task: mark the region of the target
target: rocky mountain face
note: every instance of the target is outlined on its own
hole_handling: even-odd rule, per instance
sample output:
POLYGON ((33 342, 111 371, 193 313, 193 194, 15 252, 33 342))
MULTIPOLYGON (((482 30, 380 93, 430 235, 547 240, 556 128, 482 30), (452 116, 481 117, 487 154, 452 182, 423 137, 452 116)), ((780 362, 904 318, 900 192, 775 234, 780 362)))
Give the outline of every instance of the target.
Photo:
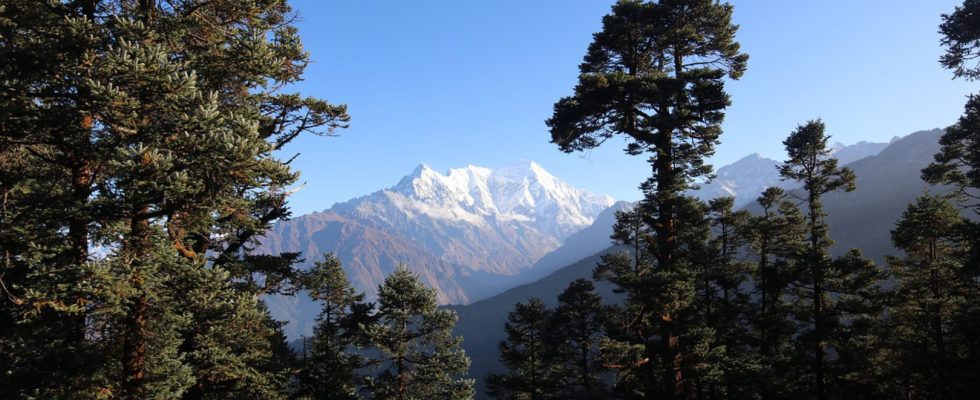
POLYGON ((689 191, 688 193, 705 201, 716 198, 729 196, 735 198, 735 207, 738 208, 754 201, 765 188, 772 187, 781 187, 786 188, 791 187, 791 183, 780 180, 777 168, 779 162, 754 153, 718 169, 715 178, 706 184, 702 184, 698 190, 689 191))
MULTIPOLYGON (((591 225, 599 214, 615 203, 610 196, 598 196, 574 187, 555 177, 534 162, 523 161, 502 168, 494 169, 472 166, 450 170, 444 175, 422 164, 390 188, 338 204, 323 212, 300 216, 275 225, 256 248, 257 252, 301 252, 307 263, 312 263, 324 252, 333 252, 342 260, 355 289, 373 297, 385 276, 401 263, 420 276, 423 282, 436 289, 440 304, 464 304, 506 289, 505 279, 530 267, 548 253, 560 247, 569 236, 591 225)), ((302 299, 268 299, 270 308, 278 319, 294 321, 312 321, 316 311, 302 299)), ((291 337, 308 329, 289 328, 291 337)))

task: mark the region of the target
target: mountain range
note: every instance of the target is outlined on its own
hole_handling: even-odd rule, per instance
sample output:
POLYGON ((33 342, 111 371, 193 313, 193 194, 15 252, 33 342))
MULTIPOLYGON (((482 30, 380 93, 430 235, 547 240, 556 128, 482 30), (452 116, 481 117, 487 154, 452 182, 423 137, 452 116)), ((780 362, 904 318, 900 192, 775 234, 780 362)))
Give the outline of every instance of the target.
MULTIPOLYGON (((386 275, 401 263, 420 276, 422 281, 436 290, 440 304, 465 304, 508 288, 507 277, 518 275, 564 243, 569 236, 591 225, 599 214, 614 204, 612 197, 596 195, 574 187, 550 174, 538 164, 530 161, 521 161, 498 169, 471 166, 450 170, 444 175, 422 164, 390 188, 334 205, 326 211, 300 216, 276 225, 267 233, 255 251, 262 253, 302 252, 308 264, 324 253, 332 252, 342 260, 355 289, 373 297, 386 275)), ((307 333, 318 309, 300 296, 268 299, 270 309, 277 318, 300 322, 286 329, 288 334, 307 333)), ((606 245, 578 249, 583 257, 606 245)))
MULTIPOLYGON (((308 266, 326 252, 332 252, 342 260, 355 289, 372 297, 385 276, 401 263, 420 276, 423 282, 436 289, 440 304, 465 305, 542 278, 559 269, 604 250, 612 244, 609 238, 616 211, 633 207, 629 202, 615 202, 610 196, 599 196, 574 187, 552 175, 534 161, 522 161, 497 169, 469 166, 440 173, 422 164, 391 187, 335 205, 325 211, 300 216, 275 225, 256 248, 259 253, 301 252, 308 266)), ((752 154, 719 169, 715 179, 690 193, 705 200, 721 196, 734 196, 737 208, 748 205, 768 186, 778 186, 791 189, 793 184, 779 179, 776 161, 752 154)), ((301 296, 268 298, 267 303, 276 319, 291 321, 285 331, 292 338, 310 334, 318 306, 301 296)), ((833 144, 834 155, 847 162, 875 156, 890 144, 861 142, 851 146, 833 144)))
MULTIPOLYGON (((710 182, 701 184, 698 189, 688 191, 689 194, 706 201, 715 198, 729 196, 734 198, 734 207, 740 208, 754 201, 762 191, 769 187, 779 187, 785 189, 792 189, 798 185, 794 182, 785 181, 780 178, 778 171, 779 162, 762 156, 757 153, 753 153, 740 159, 733 163, 719 168, 710 182)), ((831 156, 838 159, 838 164, 842 166, 864 158, 876 155, 889 145, 888 143, 862 141, 848 147, 838 141, 830 146, 831 156)), ((900 138, 896 137, 891 142, 893 143, 900 138)))
MULTIPOLYGON (((928 185, 920 179, 920 171, 933 160, 933 156, 939 149, 938 139, 944 131, 938 129, 916 132, 885 145, 863 146, 866 155, 842 164, 852 169, 857 177, 857 190, 850 193, 832 193, 825 196, 825 208, 831 236, 836 242, 832 253, 841 255, 853 247, 861 249, 864 255, 883 265, 885 256, 897 253, 890 242, 890 231, 908 205, 925 192, 944 193, 948 188, 928 185)), ((609 247, 559 269, 536 281, 514 287, 494 296, 467 305, 453 306, 459 317, 454 333, 464 337, 463 346, 471 360, 470 377, 477 379, 478 394, 485 389, 483 378, 488 373, 501 373, 503 369, 498 360, 497 344, 505 338, 503 327, 508 314, 516 303, 536 297, 553 307, 557 302, 557 296, 572 281, 579 278, 591 279, 593 271, 602 254, 623 250, 616 247, 609 247)), ((747 187, 746 182, 765 182, 753 176, 745 176, 736 168, 719 168, 719 177, 723 171, 728 171, 731 178, 747 187)), ((597 290, 607 302, 616 301, 609 284, 597 281, 597 290)), ((774 170, 777 162, 752 156, 731 165, 751 165, 771 162, 774 170)), ((589 230, 611 232, 611 222, 598 220, 589 230)), ((764 169, 749 168, 742 170, 747 175, 765 173, 764 169)), ((751 200, 742 207, 752 212, 757 209, 751 200)), ((863 154, 849 149, 850 154, 863 154)))

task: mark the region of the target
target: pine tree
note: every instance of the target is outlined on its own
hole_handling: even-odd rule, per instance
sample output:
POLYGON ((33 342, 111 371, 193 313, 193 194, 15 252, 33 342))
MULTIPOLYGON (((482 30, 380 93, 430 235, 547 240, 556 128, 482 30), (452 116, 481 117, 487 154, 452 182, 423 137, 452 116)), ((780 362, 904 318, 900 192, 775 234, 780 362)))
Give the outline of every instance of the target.
POLYGON ((366 388, 374 399, 471 399, 474 393, 472 380, 460 379, 467 371, 470 362, 460 347, 462 338, 452 336, 452 330, 457 318, 453 311, 439 309, 436 304, 435 290, 425 287, 414 274, 402 265, 389 275, 378 291, 378 306, 374 322, 364 328, 366 341, 371 351, 378 353, 369 357, 366 364, 373 369, 366 381, 366 388))
POLYGON ((804 201, 807 207, 807 248, 801 256, 797 278, 801 308, 797 313, 811 325, 803 340, 809 345, 812 380, 812 391, 818 399, 826 399, 829 394, 826 386, 827 376, 826 346, 830 333, 827 308, 829 300, 826 283, 830 261, 829 249, 832 243, 828 235, 829 230, 824 220, 826 215, 823 210, 821 197, 825 194, 836 190, 853 191, 855 178, 849 168, 837 169, 837 159, 830 158, 827 143, 829 136, 824 134, 825 125, 818 120, 797 127, 784 142, 789 158, 780 168, 780 175, 785 179, 791 179, 803 184, 804 201))
POLYGON ((536 400, 551 399, 561 389, 558 385, 557 374, 562 372, 553 362, 554 353, 549 336, 558 333, 550 330, 549 323, 555 312, 550 309, 538 298, 532 298, 525 302, 518 302, 508 316, 508 321, 504 327, 508 339, 500 342, 498 347, 501 363, 508 368, 508 373, 500 375, 491 374, 486 378, 488 394, 499 399, 521 399, 536 400))
POLYGON ((364 295, 355 292, 341 266, 341 261, 332 254, 325 254, 323 260, 315 262, 313 267, 302 275, 303 286, 312 299, 322 304, 321 312, 317 319, 305 373, 301 375, 301 393, 314 399, 359 399, 358 388, 361 382, 357 371, 363 363, 362 356, 355 351, 355 347, 360 344, 362 333, 358 327, 369 322, 368 312, 373 305, 363 303, 364 295))
POLYGON ((891 233, 895 247, 904 250, 905 257, 888 257, 890 270, 897 282, 894 290, 897 302, 892 309, 891 337, 898 359, 893 362, 893 371, 899 375, 896 384, 906 390, 902 397, 917 398, 962 398, 978 389, 968 374, 976 369, 978 365, 970 365, 967 356, 967 344, 970 333, 958 329, 958 322, 968 319, 969 298, 977 295, 969 277, 964 275, 964 257, 968 246, 964 240, 964 222, 958 209, 947 200, 936 196, 922 196, 907 208, 891 233))
POLYGON ((749 220, 746 232, 749 242, 749 252, 756 262, 752 272, 752 282, 754 290, 754 312, 749 312, 747 325, 755 339, 760 369, 755 376, 745 381, 763 399, 786 399, 793 398, 789 373, 794 367, 791 360, 791 338, 795 331, 790 315, 789 291, 792 280, 793 262, 802 251, 804 243, 804 233, 805 220, 794 203, 785 198, 786 193, 778 187, 772 187, 765 190, 757 200, 762 213, 749 220))
POLYGON ((942 14, 943 23, 939 26, 939 31, 943 36, 941 43, 946 49, 946 53, 940 57, 940 62, 945 68, 953 70, 955 77, 976 80, 980 77, 980 64, 976 63, 980 55, 980 17, 980 1, 974 0, 965 0, 962 6, 958 6, 952 14, 942 14))
POLYGON ((811 366, 801 374, 801 378, 812 382, 812 386, 799 388, 805 392, 814 393, 818 399, 827 399, 835 388, 830 385, 861 382, 862 378, 847 375, 863 367, 854 364, 861 358, 855 353, 861 349, 870 350, 869 346, 853 341, 861 339, 874 339, 872 332, 882 307, 878 285, 883 273, 869 260, 863 257, 857 249, 836 260, 831 259, 829 250, 833 243, 829 236, 829 228, 824 219, 822 196, 833 191, 853 191, 855 187, 855 176, 849 168, 837 168, 837 160, 829 156, 824 124, 817 119, 799 127, 784 141, 789 159, 779 167, 782 178, 795 180, 803 185, 800 191, 806 208, 806 245, 796 264, 794 283, 797 303, 795 317, 806 326, 798 336, 800 357, 811 366), (843 377, 843 380, 831 382, 831 377, 843 377), (834 353, 839 356, 835 359, 827 355, 834 353))
MULTIPOLYGON (((968 97, 964 113, 955 124, 947 128, 940 140, 941 148, 933 163, 923 170, 923 178, 933 184, 952 184, 959 201, 976 212, 980 212, 980 162, 980 95, 973 94, 968 97)), ((964 0, 963 5, 957 7, 952 14, 942 15, 943 22, 940 26, 940 32, 943 36, 941 42, 947 52, 940 58, 940 62, 945 68, 953 70, 954 77, 975 81, 980 78, 980 66, 976 63, 980 52, 980 30, 977 23, 980 12, 980 2, 973 0, 964 0)), ((969 258, 964 264, 964 278, 971 282, 980 282, 980 225, 974 221, 964 221, 965 233, 970 251, 969 258)), ((980 322, 980 292, 975 292, 966 300, 970 303, 968 317, 960 324, 962 329, 974 332, 968 345, 971 363, 980 365, 980 322)))
MULTIPOLYGON (((644 222, 656 233, 650 246, 655 259, 654 271, 611 280, 629 293, 627 302, 640 302, 624 308, 646 314, 638 316, 645 326, 636 326, 627 339, 644 349, 639 358, 623 364, 638 367, 623 374, 642 374, 635 382, 648 388, 634 388, 644 396, 664 395, 668 398, 685 396, 685 383, 695 380, 684 376, 684 365, 696 365, 688 359, 689 353, 705 347, 700 338, 711 336, 685 327, 694 289, 690 260, 685 260, 681 230, 702 224, 704 219, 693 210, 702 209, 681 195, 696 178, 710 173, 710 166, 704 165, 704 158, 712 153, 721 131, 720 124, 729 101, 724 89, 724 77, 738 79, 744 71, 748 56, 741 54, 734 36, 737 27, 731 23, 731 6, 707 0, 673 0, 660 2, 620 1, 603 20, 603 31, 596 33, 580 68, 581 73, 574 94, 556 103, 553 116, 547 121, 554 142, 565 152, 592 149, 614 135, 625 135, 629 141, 626 152, 632 155, 649 154, 653 175, 644 185, 644 222), (688 340, 681 337, 688 334, 694 335, 688 340), (644 283, 632 279, 638 275, 644 283), (685 214, 694 219, 684 221, 685 214)), ((630 268, 611 268, 609 272, 626 271, 630 268)))
POLYGON ((698 257, 703 269, 699 275, 698 308, 706 326, 713 328, 724 347, 723 357, 719 361, 718 382, 702 386, 699 390, 712 398, 739 398, 748 397, 749 385, 744 384, 761 368, 754 356, 749 352, 750 340, 745 320, 750 312, 750 295, 745 290, 750 277, 750 263, 743 260, 746 242, 746 228, 750 215, 747 211, 733 211, 734 197, 722 197, 709 201, 709 218, 714 236, 708 242, 703 256, 698 257))
POLYGON ((72 2, 11 0, 0 6, 0 41, 5 61, 0 71, 2 159, 22 157, 33 172, 20 176, 4 175, 4 227, 29 236, 4 236, 5 259, 3 317, 13 328, 3 328, 2 353, 30 347, 38 360, 87 360, 84 366, 64 362, 65 369, 54 374, 38 373, 36 379, 18 380, 13 377, 35 374, 36 365, 24 358, 11 359, 0 385, 11 396, 79 398, 110 395, 120 398, 221 398, 244 395, 260 398, 281 397, 285 371, 270 371, 277 333, 257 295, 289 289, 295 255, 249 257, 247 244, 277 219, 288 216, 285 190, 297 177, 273 152, 303 132, 328 133, 348 120, 343 107, 276 91, 278 87, 297 80, 308 60, 288 19, 291 10, 280 0, 245 4, 237 1, 131 2, 89 0, 72 2), (105 260, 93 261, 88 252, 92 244, 112 250, 105 260))
POLYGON ((602 379, 604 370, 598 363, 598 342, 604 331, 606 309, 602 304, 602 299, 595 291, 594 283, 585 279, 576 279, 558 297, 558 304, 549 321, 545 337, 546 353, 551 353, 548 357, 556 370, 558 398, 571 399, 602 399, 608 397, 608 389, 602 379))

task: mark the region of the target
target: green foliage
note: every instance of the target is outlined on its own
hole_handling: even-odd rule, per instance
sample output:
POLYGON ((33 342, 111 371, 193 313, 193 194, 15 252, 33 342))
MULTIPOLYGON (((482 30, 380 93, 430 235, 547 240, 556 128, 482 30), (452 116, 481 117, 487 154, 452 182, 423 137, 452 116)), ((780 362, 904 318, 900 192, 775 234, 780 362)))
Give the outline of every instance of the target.
POLYGON ((288 352, 283 351, 282 336, 257 295, 290 291, 296 255, 250 256, 249 245, 275 220, 289 216, 284 200, 297 175, 272 153, 303 132, 327 134, 347 122, 346 108, 277 91, 284 85, 298 80, 307 62, 284 1, 40 1, 11 0, 0 6, 0 94, 0 191, 3 195, 0 274, 4 295, 0 307, 0 350, 7 373, 0 374, 0 398, 280 398, 285 392, 288 352), (103 260, 88 254, 94 244, 111 251, 103 260), (58 372, 46 373, 51 364, 64 366, 58 372), (29 348, 30 358, 11 354, 29 348))
POLYGON ((824 123, 817 120, 798 127, 784 142, 789 158, 780 168, 780 174, 787 179, 792 179, 802 184, 801 195, 806 206, 806 245, 796 257, 792 274, 793 293, 795 298, 792 311, 795 318, 801 325, 796 337, 796 361, 811 366, 798 372, 797 381, 799 393, 813 393, 820 399, 825 399, 835 390, 841 390, 849 384, 860 388, 867 383, 858 378, 850 377, 838 370, 861 370, 847 364, 869 359, 854 352, 862 346, 854 345, 853 340, 866 334, 871 335, 882 310, 881 297, 878 286, 883 274, 870 260, 863 258, 858 250, 852 250, 843 257, 832 261, 829 250, 833 243, 829 235, 829 228, 824 221, 826 214, 823 210, 822 196, 833 191, 853 191, 855 187, 855 175, 847 168, 838 169, 836 158, 830 157, 824 123))
POLYGON ((685 176, 691 178, 710 172, 710 167, 703 165, 703 157, 712 153, 718 137, 724 108, 728 105, 728 97, 723 90, 723 77, 738 79, 744 72, 748 56, 739 52, 739 45, 733 39, 737 27, 731 23, 731 7, 706 0, 680 0, 659 2, 621 1, 614 5, 611 13, 603 18, 603 30, 596 33, 580 68, 581 74, 573 96, 563 98, 555 104, 554 116, 546 122, 551 129, 552 141, 567 152, 589 149, 597 146, 615 134, 625 135, 631 140, 626 152, 634 155, 649 153, 662 162, 654 164, 654 173, 676 175, 666 190, 679 192, 677 185, 683 185, 685 176), (664 161, 674 161, 675 166, 668 169, 664 161))
POLYGON ((370 392, 373 399, 469 399, 473 397, 473 381, 458 378, 465 374, 469 365, 469 360, 460 347, 462 338, 452 336, 452 328, 457 318, 453 311, 437 309, 435 290, 426 287, 405 266, 399 266, 379 288, 377 313, 371 323, 363 327, 366 342, 376 354, 369 356, 367 364, 371 370, 366 378, 366 390, 370 392))
POLYGON ((603 381, 605 369, 598 362, 598 342, 603 332, 608 308, 603 307, 601 297, 597 294, 593 283, 585 279, 576 279, 558 297, 558 305, 555 309, 548 326, 546 338, 553 365, 557 370, 557 397, 568 399, 600 399, 608 397, 608 389, 603 381))
MULTIPOLYGON (((970 95, 965 107, 965 112, 956 123, 948 128, 940 140, 941 150, 935 157, 935 161, 923 170, 923 179, 934 184, 949 184, 955 187, 960 200, 970 200, 970 205, 975 209, 979 210, 975 201, 978 197, 976 190, 980 187, 980 148, 980 139, 980 96, 970 95)), ((980 2, 973 0, 965 0, 962 6, 956 7, 955 13, 943 15, 943 22, 940 26, 940 32, 943 36, 941 42, 947 52, 940 58, 940 62, 945 68, 953 70, 954 77, 975 80, 980 76, 980 67, 977 63, 980 46, 980 2)))
POLYGON ((502 375, 492 374, 486 378, 489 395, 499 399, 530 400, 552 399, 561 388, 557 379, 562 366, 556 365, 553 359, 554 354, 548 335, 558 335, 557 330, 552 331, 548 323, 555 314, 539 298, 532 298, 525 302, 517 303, 514 308, 508 315, 508 321, 504 327, 508 339, 499 343, 500 360, 508 369, 508 373, 502 375))
POLYGON ((792 398, 791 373, 798 366, 792 363, 792 337, 796 331, 791 315, 790 290, 797 256, 803 253, 805 233, 805 219, 794 203, 786 199, 786 193, 780 188, 772 187, 765 190, 757 200, 761 210, 760 214, 749 219, 744 231, 748 241, 747 253, 751 255, 755 262, 751 272, 752 285, 755 296, 751 305, 754 310, 747 312, 746 322, 754 343, 753 348, 759 363, 759 370, 746 380, 755 392, 766 398, 792 398))
POLYGON ((698 278, 698 298, 696 307, 702 319, 702 324, 714 331, 719 345, 723 346, 716 358, 704 360, 715 365, 714 370, 706 368, 701 369, 710 372, 702 381, 698 390, 712 393, 716 396, 740 398, 746 397, 751 388, 744 384, 761 368, 750 349, 752 342, 747 325, 742 322, 754 311, 750 307, 751 295, 747 290, 752 264, 743 260, 743 252, 748 244, 747 238, 748 224, 751 214, 743 210, 733 211, 734 198, 723 197, 709 201, 708 216, 714 235, 708 242, 703 255, 697 257, 701 268, 698 278))
POLYGON ((323 260, 315 262, 313 267, 302 275, 303 286, 313 300, 320 302, 322 306, 311 342, 311 347, 307 362, 308 367, 300 377, 300 394, 315 399, 360 399, 357 390, 361 382, 357 371, 363 363, 363 357, 355 351, 355 346, 362 342, 363 333, 358 326, 369 322, 368 311, 373 305, 362 303, 364 295, 356 293, 348 280, 339 260, 332 254, 326 254, 323 260))
MULTIPOLYGON (((714 152, 729 99, 724 90, 724 78, 738 79, 744 73, 748 56, 739 52, 739 45, 734 38, 737 27, 731 23, 732 6, 708 0, 677 0, 649 2, 623 0, 614 5, 611 13, 603 18, 603 30, 596 33, 580 68, 579 82, 572 95, 556 102, 553 115, 547 122, 554 142, 565 152, 592 149, 617 134, 628 138, 627 154, 648 154, 653 176, 641 186, 646 196, 632 221, 623 221, 624 226, 642 222, 652 234, 647 243, 634 245, 634 250, 643 247, 649 256, 610 256, 597 271, 597 276, 610 281, 628 296, 622 311, 631 314, 620 319, 624 324, 619 344, 608 343, 607 349, 644 348, 639 359, 621 361, 621 382, 631 381, 641 386, 628 390, 646 395, 681 396, 687 384, 698 380, 684 374, 711 375, 699 367, 711 351, 710 332, 697 327, 698 319, 692 315, 697 273, 690 256, 707 238, 703 206, 681 195, 700 176, 710 175, 711 169, 703 160, 714 152)), ((623 359, 626 354, 610 355, 614 359, 623 359)))
POLYGON ((948 184, 954 186, 956 195, 963 201, 967 201, 975 210, 980 210, 976 202, 980 195, 977 191, 980 187, 980 126, 980 96, 971 95, 966 103, 964 115, 960 117, 957 123, 947 128, 945 133, 940 139, 941 151, 935 155, 935 161, 923 170, 923 179, 934 184, 948 184))
POLYGON ((978 390, 974 381, 966 376, 979 367, 975 359, 970 360, 969 345, 973 333, 960 322, 971 319, 970 308, 975 305, 979 294, 971 273, 964 267, 967 251, 964 235, 967 224, 956 207, 947 200, 936 196, 923 196, 908 207, 892 232, 892 240, 896 247, 904 251, 905 257, 888 257, 889 267, 896 281, 888 339, 896 357, 890 370, 903 383, 904 395, 915 398, 961 398, 978 390))
POLYGON ((593 283, 585 279, 579 279, 572 282, 558 297, 558 307, 550 310, 539 298, 532 298, 525 302, 517 303, 510 313, 504 327, 508 339, 499 343, 500 360, 508 369, 508 373, 487 375, 488 393, 496 398, 509 399, 595 399, 608 398, 611 393, 605 382, 609 377, 600 361, 599 347, 605 331, 604 327, 609 309, 603 306, 601 297, 595 293, 593 283))
POLYGON ((954 76, 974 80, 980 78, 980 65, 977 64, 977 60, 980 55, 980 1, 972 0, 965 0, 962 6, 957 6, 953 14, 942 14, 943 23, 939 27, 939 31, 943 36, 940 44, 945 47, 946 53, 940 57, 940 62, 945 68, 953 70, 954 76))

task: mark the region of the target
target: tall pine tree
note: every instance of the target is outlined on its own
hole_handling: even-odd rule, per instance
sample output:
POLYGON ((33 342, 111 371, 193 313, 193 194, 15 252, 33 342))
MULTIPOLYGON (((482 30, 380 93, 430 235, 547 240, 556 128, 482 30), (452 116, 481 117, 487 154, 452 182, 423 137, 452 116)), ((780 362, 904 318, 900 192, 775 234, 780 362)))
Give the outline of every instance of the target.
POLYGON ((506 374, 491 374, 486 379, 489 394, 499 399, 515 399, 541 400, 554 398, 560 389, 558 385, 558 374, 562 373, 561 369, 552 362, 554 353, 550 336, 557 334, 549 324, 554 314, 539 298, 532 298, 525 302, 519 302, 509 314, 504 329, 507 335, 507 340, 499 342, 500 361, 509 369, 506 374))
POLYGON ((752 272, 753 300, 754 311, 748 313, 747 327, 754 338, 760 369, 747 382, 762 399, 785 399, 792 398, 790 371, 795 367, 791 359, 792 354, 791 339, 795 331, 790 315, 790 286, 796 258, 802 252, 805 236, 805 219, 795 204, 786 198, 786 193, 778 187, 772 187, 765 190, 757 200, 761 213, 748 221, 746 233, 749 243, 748 250, 755 262, 752 272))
MULTIPOLYGON (((794 274, 796 300, 795 315, 803 326, 797 337, 800 361, 810 366, 800 371, 800 390, 804 393, 812 393, 819 399, 827 399, 836 388, 831 385, 860 382, 863 378, 852 378, 847 373, 864 368, 853 364, 861 359, 854 352, 867 347, 852 340, 868 332, 880 316, 882 305, 878 288, 882 273, 871 261, 863 258, 858 250, 852 250, 837 260, 831 258, 829 250, 833 244, 825 219, 822 198, 825 194, 836 191, 853 191, 855 187, 855 176, 849 168, 838 168, 836 159, 831 157, 824 123, 818 120, 801 125, 783 142, 790 158, 779 167, 781 176, 801 183, 800 196, 806 207, 806 243, 798 257, 794 274), (832 381, 831 377, 845 377, 832 381)), ((860 389, 862 385, 856 384, 851 388, 860 389)))
POLYGON ((947 200, 936 196, 922 196, 907 208, 891 233, 893 245, 904 251, 905 257, 888 257, 889 268, 896 281, 894 291, 896 302, 891 311, 890 339, 897 357, 892 363, 896 386, 905 389, 898 394, 908 398, 964 398, 978 390, 976 383, 968 376, 980 366, 969 359, 969 338, 974 333, 963 329, 969 318, 970 299, 977 296, 977 288, 965 269, 965 256, 968 250, 964 237, 966 223, 957 207, 947 200))
POLYGON ((609 394, 603 379, 606 371, 598 362, 598 341, 604 333, 606 307, 602 306, 602 298, 597 294, 593 283, 585 279, 576 279, 558 297, 558 304, 550 320, 546 340, 559 379, 557 384, 560 398, 571 399, 598 399, 607 398, 609 394))
POLYGON ((274 221, 289 215, 284 201, 296 175, 272 153, 303 132, 328 133, 348 120, 344 108, 277 90, 298 79, 307 61, 283 0, 246 3, 235 1, 12 1, 0 7, 0 42, 5 62, 0 70, 2 159, 18 157, 35 172, 19 176, 4 175, 4 227, 30 236, 4 236, 4 316, 3 355, 30 347, 39 360, 86 359, 91 362, 27 380, 11 378, 35 373, 33 362, 12 356, 0 383, 8 397, 27 396, 78 398, 107 395, 123 398, 217 398, 244 395, 260 398, 280 397, 286 381, 272 358, 280 336, 256 295, 287 289, 295 255, 257 257, 248 255, 248 244, 274 221), (110 250, 105 260, 93 260, 88 251, 93 244, 110 250))
POLYGON ((311 342, 311 347, 304 371, 300 376, 300 394, 313 399, 344 399, 353 400, 361 398, 357 389, 362 384, 358 370, 364 362, 363 355, 357 352, 356 347, 363 344, 363 333, 360 327, 370 322, 369 312, 373 305, 363 303, 364 295, 355 292, 348 279, 339 259, 332 254, 325 254, 323 260, 316 261, 311 269, 303 273, 302 280, 304 288, 312 299, 322 304, 311 342))
POLYGON ((684 397, 685 387, 684 364, 692 365, 687 355, 703 347, 693 339, 685 341, 681 336, 694 333, 685 327, 693 294, 693 267, 684 254, 681 231, 704 222, 693 210, 699 209, 682 195, 694 178, 710 173, 710 167, 704 164, 704 158, 712 153, 721 131, 720 124, 729 101, 724 89, 724 77, 738 79, 745 70, 747 55, 741 53, 734 37, 737 27, 731 23, 731 6, 708 0, 667 0, 658 2, 620 1, 603 20, 603 30, 596 33, 580 68, 579 82, 573 95, 556 102, 553 116, 547 121, 554 142, 565 152, 591 149, 614 135, 624 135, 630 141, 625 151, 632 155, 647 154, 654 174, 644 185, 644 221, 655 233, 649 246, 655 262, 651 270, 628 277, 609 279, 628 292, 629 309, 642 312, 635 319, 641 322, 623 339, 640 346, 643 355, 627 364, 633 366, 627 374, 640 374, 635 392, 647 396, 684 397))

